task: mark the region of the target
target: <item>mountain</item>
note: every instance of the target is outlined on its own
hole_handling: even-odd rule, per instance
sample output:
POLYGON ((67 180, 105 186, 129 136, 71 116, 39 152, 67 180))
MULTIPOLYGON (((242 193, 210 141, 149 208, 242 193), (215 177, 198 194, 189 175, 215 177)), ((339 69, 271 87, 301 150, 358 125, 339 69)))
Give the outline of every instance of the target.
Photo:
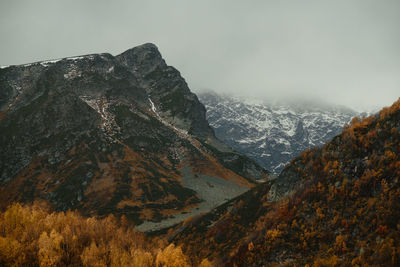
POLYGON ((234 151, 217 139, 205 116, 205 108, 190 90, 177 69, 167 65, 154 44, 143 44, 116 56, 108 54, 95 54, 0 68, 0 202, 3 209, 12 202, 28 203, 39 200, 47 202, 57 211, 75 209, 86 215, 104 216, 111 213, 120 216, 124 215, 139 225, 138 229, 146 231, 165 227, 183 220, 191 215, 206 211, 246 191, 260 181, 268 180, 268 172, 246 157, 234 151))
POLYGON ((206 257, 215 262, 218 266, 400 266, 400 99, 390 107, 385 108, 377 114, 363 119, 356 118, 338 135, 321 147, 306 150, 294 159, 284 169, 276 180, 264 183, 225 204, 202 216, 198 216, 186 221, 168 232, 167 238, 183 246, 185 252, 197 260, 206 257))
POLYGON ((346 107, 299 102, 267 102, 244 99, 208 92, 198 94, 200 100, 205 106, 207 110, 207 118, 210 124, 214 128, 216 136, 234 149, 243 153, 259 163, 263 167, 273 172, 278 173, 296 156, 306 149, 322 145, 341 132, 345 123, 349 122, 354 117, 360 114, 346 107))

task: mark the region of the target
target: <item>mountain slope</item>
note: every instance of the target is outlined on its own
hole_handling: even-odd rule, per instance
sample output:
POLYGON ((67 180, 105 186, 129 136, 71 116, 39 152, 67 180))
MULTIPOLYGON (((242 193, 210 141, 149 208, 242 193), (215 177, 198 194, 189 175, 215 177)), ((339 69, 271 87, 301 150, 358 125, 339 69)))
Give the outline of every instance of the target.
POLYGON ((355 118, 344 131, 322 147, 305 151, 291 162, 282 172, 276 180, 258 186, 207 214, 187 221, 168 233, 169 239, 184 245, 186 252, 196 257, 208 257, 220 265, 233 266, 292 266, 296 265, 323 266, 399 266, 400 260, 400 180, 400 99, 389 108, 385 108, 377 115, 362 119, 355 118))
POLYGON ((0 69, 0 196, 2 209, 14 201, 29 202, 40 199, 49 202, 57 210, 78 209, 84 214, 104 215, 109 214, 125 215, 137 224, 142 223, 143 231, 176 223, 193 214, 205 211, 249 189, 259 180, 267 179, 267 172, 249 159, 233 151, 216 138, 205 117, 205 108, 190 90, 178 71, 165 63, 155 45, 146 44, 131 49, 115 57, 109 54, 96 54, 9 67, 0 69), (206 192, 211 192, 217 196, 209 200, 206 192))
POLYGON ((234 97, 218 95, 214 93, 200 93, 199 98, 207 110, 207 117, 217 136, 226 143, 235 149, 247 155, 264 167, 278 174, 290 160, 308 148, 322 145, 341 132, 344 124, 349 122, 352 118, 358 115, 355 111, 342 107, 317 105, 316 103, 270 103, 240 99, 234 97))

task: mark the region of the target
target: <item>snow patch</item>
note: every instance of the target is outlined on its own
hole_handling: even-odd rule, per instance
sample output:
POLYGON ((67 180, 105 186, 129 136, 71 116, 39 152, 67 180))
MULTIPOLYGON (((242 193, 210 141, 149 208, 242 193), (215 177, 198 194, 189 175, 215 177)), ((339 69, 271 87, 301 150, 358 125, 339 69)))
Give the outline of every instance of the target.
POLYGON ((120 132, 120 128, 116 122, 115 121, 115 115, 108 111, 108 109, 113 102, 109 102, 105 97, 99 98, 93 98, 89 96, 80 96, 81 97, 79 98, 85 102, 100 115, 101 119, 101 123, 99 126, 100 128, 106 136, 107 137, 112 141, 118 141, 115 139, 115 135, 120 132))
POLYGON ((48 66, 57 62, 61 61, 63 59, 57 59, 53 60, 45 61, 40 62, 41 65, 46 67, 47 66, 48 66))
POLYGON ((110 67, 107 71, 107 73, 110 73, 114 71, 114 66, 110 67))
POLYGON ((162 123, 169 128, 178 134, 179 137, 188 140, 199 152, 203 154, 207 154, 204 150, 201 143, 196 139, 190 135, 189 135, 187 131, 182 129, 178 128, 165 120, 161 117, 154 103, 149 96, 148 100, 150 104, 150 108, 153 113, 154 113, 156 118, 162 123))
POLYGON ((168 127, 172 129, 176 132, 183 136, 187 139, 190 135, 188 135, 188 132, 182 129, 178 128, 164 120, 160 115, 157 110, 153 101, 149 98, 148 99, 150 104, 151 110, 156 116, 157 119, 162 123, 168 127))
MULTIPOLYGON (((35 65, 39 65, 39 64, 45 67, 49 66, 63 60, 74 61, 82 59, 87 59, 91 60, 95 59, 95 56, 93 55, 87 55, 85 56, 79 56, 62 58, 36 62, 25 64, 22 65, 23 67, 27 67, 35 65)), ((10 66, 6 66, 4 67, 8 67, 10 66)))
POLYGON ((79 77, 81 77, 82 73, 80 70, 79 72, 75 66, 71 66, 69 69, 69 70, 65 75, 64 73, 64 78, 69 80, 79 77))

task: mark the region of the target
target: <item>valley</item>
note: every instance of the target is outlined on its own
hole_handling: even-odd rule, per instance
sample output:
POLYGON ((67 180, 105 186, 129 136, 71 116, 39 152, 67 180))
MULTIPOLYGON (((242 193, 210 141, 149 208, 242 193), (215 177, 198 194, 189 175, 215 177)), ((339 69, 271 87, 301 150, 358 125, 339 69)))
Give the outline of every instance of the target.
POLYGON ((9 66, 0 69, 0 265, 5 266, 335 266, 398 266, 400 262, 400 186, 400 100, 368 117, 343 107, 259 103, 210 93, 195 95, 178 70, 167 64, 154 44, 148 43, 130 49, 116 56, 105 53, 9 66))

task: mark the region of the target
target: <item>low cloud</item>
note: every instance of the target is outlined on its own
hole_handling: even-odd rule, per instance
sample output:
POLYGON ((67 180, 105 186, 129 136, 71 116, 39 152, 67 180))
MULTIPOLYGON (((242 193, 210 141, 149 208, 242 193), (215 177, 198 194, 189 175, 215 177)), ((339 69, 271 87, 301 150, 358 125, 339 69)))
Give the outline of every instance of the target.
POLYGON ((156 43, 169 64, 179 69, 193 91, 198 91, 204 88, 211 88, 215 91, 268 99, 290 97, 315 98, 360 109, 389 105, 400 96, 400 15, 400 2, 395 0, 381 1, 376 0, 302 1, 130 1, 53 1, 17 1, 5 0, 0 3, 0 33, 2 37, 0 55, 0 65, 18 64, 41 60, 98 52, 117 54, 131 47, 148 42, 156 43))

